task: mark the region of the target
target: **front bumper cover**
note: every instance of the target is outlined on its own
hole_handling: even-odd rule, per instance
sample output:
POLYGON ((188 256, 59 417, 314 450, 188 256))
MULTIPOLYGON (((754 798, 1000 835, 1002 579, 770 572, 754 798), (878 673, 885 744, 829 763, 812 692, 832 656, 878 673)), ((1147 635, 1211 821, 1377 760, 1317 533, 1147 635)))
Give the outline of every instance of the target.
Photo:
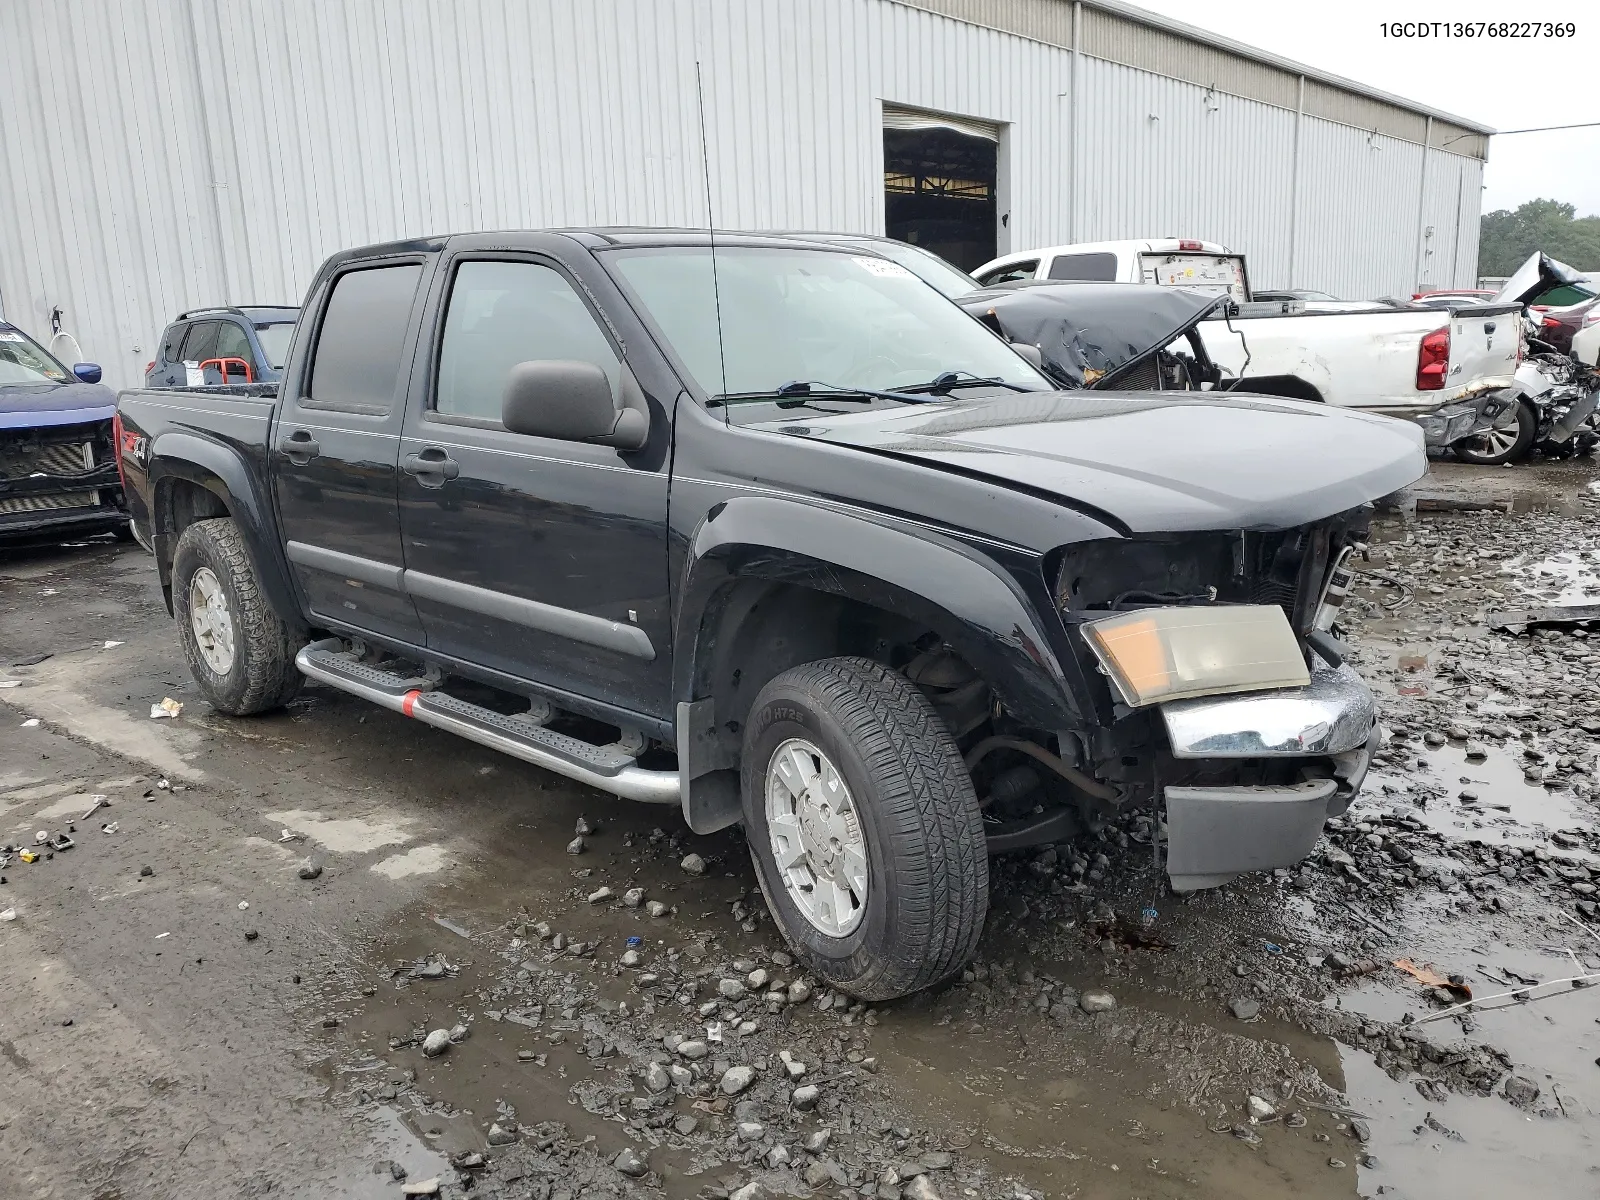
POLYGON ((1343 813, 1360 787, 1378 743, 1376 703, 1365 683, 1349 666, 1332 667, 1316 659, 1308 687, 1180 701, 1163 706, 1163 715, 1176 759, 1314 758, 1300 782, 1278 785, 1170 786, 1164 789, 1168 829, 1167 869, 1174 891, 1186 892, 1221 884, 1245 872, 1291 866, 1309 855, 1328 817, 1343 813))

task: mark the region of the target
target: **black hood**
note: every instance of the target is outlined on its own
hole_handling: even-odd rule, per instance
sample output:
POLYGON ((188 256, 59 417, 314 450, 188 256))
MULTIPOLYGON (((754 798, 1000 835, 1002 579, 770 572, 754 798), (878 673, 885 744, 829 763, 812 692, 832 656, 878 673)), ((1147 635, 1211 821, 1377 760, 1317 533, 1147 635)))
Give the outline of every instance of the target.
POLYGON ((1172 342, 1226 302, 1229 297, 1170 287, 1138 284, 1066 283, 1032 281, 977 290, 956 300, 957 304, 1013 342, 1039 347, 1046 371, 1058 385, 1067 388, 1097 387, 1113 381, 1111 377, 1172 342))
POLYGON ((1132 532, 1288 529, 1355 508, 1405 487, 1427 472, 1422 430, 1414 424, 1320 405, 1258 396, 1239 400, 1209 393, 1102 393, 1044 392, 877 409, 824 419, 780 420, 752 426, 769 432, 813 439, 992 479, 1107 514, 1132 532))

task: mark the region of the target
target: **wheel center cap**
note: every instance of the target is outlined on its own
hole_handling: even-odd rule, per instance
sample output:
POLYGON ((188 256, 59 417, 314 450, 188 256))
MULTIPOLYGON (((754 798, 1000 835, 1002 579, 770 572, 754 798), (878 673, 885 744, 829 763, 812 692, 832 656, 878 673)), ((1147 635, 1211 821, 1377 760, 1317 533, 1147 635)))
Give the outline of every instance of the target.
POLYGON ((797 807, 801 842, 812 868, 819 876, 833 878, 841 848, 830 826, 828 805, 814 799, 808 790, 797 807))

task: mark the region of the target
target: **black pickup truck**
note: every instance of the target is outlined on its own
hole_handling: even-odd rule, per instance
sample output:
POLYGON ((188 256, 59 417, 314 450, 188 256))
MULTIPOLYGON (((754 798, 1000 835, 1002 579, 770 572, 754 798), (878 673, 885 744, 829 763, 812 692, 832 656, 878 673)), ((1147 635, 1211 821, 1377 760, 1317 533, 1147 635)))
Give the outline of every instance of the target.
POLYGON ((1179 891, 1298 861, 1360 786, 1376 737, 1375 704, 1330 631, 1373 502, 1426 470, 1414 426, 1296 402, 1198 391, 1061 393, 1025 356, 900 266, 863 250, 789 238, 668 229, 462 234, 355 249, 329 259, 310 288, 280 388, 127 391, 120 396, 121 465, 199 690, 221 712, 244 716, 284 704, 307 677, 633 801, 675 805, 700 833, 742 822, 773 917, 809 967, 846 992, 876 1000, 928 987, 962 968, 985 924, 989 854, 1067 839, 1134 805, 1160 810, 1167 873, 1179 891))

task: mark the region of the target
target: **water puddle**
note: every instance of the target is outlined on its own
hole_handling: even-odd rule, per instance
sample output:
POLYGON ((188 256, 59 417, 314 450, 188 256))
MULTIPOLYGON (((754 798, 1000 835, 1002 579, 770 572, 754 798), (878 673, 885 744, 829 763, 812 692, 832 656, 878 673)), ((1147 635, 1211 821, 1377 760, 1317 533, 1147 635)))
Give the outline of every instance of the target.
POLYGON ((1364 792, 1352 809, 1353 820, 1375 808, 1393 808, 1395 796, 1411 791, 1413 803, 1424 796, 1414 785, 1424 783, 1429 794, 1423 807, 1405 806, 1405 811, 1451 842, 1479 841, 1488 844, 1550 849, 1579 857, 1595 857, 1581 847, 1551 847, 1549 833, 1587 828, 1594 822, 1594 810, 1569 791, 1553 790, 1526 778, 1521 759, 1498 745, 1487 745, 1488 756, 1482 760, 1469 760, 1461 743, 1425 750, 1426 768, 1403 773, 1391 765, 1374 769, 1364 792))
POLYGON ((1503 568, 1506 573, 1514 575, 1516 586, 1526 595, 1556 606, 1600 603, 1600 550, 1567 550, 1538 559, 1519 557, 1506 561, 1503 568))
MULTIPOLYGON (((1381 1184, 1405 1196, 1574 1196, 1594 1194, 1600 1151, 1600 1069, 1600 988, 1561 991, 1548 998, 1475 1013, 1469 1033, 1454 1017, 1418 1026, 1441 1048, 1483 1043, 1503 1049, 1541 1091, 1530 1112, 1515 1108, 1500 1096, 1463 1096, 1452 1092, 1443 1104, 1425 1099, 1410 1083, 1391 1080, 1365 1051, 1340 1047, 1349 1104, 1369 1117, 1378 1169, 1362 1172, 1362 1195, 1374 1195, 1381 1184), (1429 1113, 1443 1131, 1426 1123, 1429 1113)), ((1412 958, 1433 963, 1442 974, 1462 974, 1479 998, 1513 989, 1528 979, 1553 980, 1578 974, 1570 949, 1585 967, 1600 965, 1600 944, 1573 927, 1564 935, 1547 926, 1548 946, 1488 934, 1479 920, 1430 916, 1417 924, 1412 958)), ((1338 998, 1341 1007, 1386 1023, 1436 1012, 1419 988, 1391 970, 1338 998)))

